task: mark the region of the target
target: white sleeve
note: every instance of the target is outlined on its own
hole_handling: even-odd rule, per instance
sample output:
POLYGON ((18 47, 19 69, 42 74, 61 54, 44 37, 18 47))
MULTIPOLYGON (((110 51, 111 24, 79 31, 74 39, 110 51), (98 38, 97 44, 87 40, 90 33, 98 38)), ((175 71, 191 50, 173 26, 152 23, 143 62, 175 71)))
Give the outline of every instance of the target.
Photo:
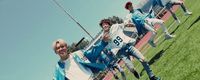
POLYGON ((131 16, 132 18, 132 16, 130 12, 128 15, 127 14, 124 20, 124 24, 126 25, 127 24, 132 24, 131 16))
POLYGON ((125 24, 123 23, 117 25, 122 29, 126 28, 125 27, 125 24))
POLYGON ((116 23, 118 24, 113 24, 110 30, 111 31, 116 31, 121 28, 124 29, 125 24, 123 23, 120 24, 116 23))

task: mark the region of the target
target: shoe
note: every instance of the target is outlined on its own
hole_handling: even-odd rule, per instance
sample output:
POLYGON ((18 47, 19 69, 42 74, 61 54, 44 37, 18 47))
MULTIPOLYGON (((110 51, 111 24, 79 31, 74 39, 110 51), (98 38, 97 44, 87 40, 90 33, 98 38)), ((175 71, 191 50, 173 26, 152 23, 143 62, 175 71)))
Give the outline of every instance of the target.
POLYGON ((114 75, 114 78, 117 80, 119 80, 119 77, 116 75, 114 75))
POLYGON ((140 78, 140 76, 138 72, 134 70, 133 72, 134 76, 138 79, 140 78))
POLYGON ((122 80, 127 80, 126 77, 125 73, 123 72, 121 72, 122 80))
POLYGON ((186 10, 185 15, 192 15, 192 12, 188 11, 187 12, 186 10))
POLYGON ((151 80, 161 80, 161 78, 160 77, 156 77, 154 76, 149 79, 151 80))
POLYGON ((156 44, 151 40, 148 41, 148 42, 152 47, 156 47, 156 44))
POLYGON ((165 37, 166 40, 171 39, 175 37, 175 35, 166 34, 165 37))

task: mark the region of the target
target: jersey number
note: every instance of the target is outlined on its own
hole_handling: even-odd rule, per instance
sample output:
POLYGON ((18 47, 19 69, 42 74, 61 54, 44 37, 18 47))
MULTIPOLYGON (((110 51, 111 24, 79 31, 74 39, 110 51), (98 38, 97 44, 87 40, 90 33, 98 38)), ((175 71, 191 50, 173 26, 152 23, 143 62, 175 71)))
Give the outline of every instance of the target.
POLYGON ((113 40, 113 41, 118 47, 120 44, 123 40, 118 36, 117 35, 116 39, 113 40))

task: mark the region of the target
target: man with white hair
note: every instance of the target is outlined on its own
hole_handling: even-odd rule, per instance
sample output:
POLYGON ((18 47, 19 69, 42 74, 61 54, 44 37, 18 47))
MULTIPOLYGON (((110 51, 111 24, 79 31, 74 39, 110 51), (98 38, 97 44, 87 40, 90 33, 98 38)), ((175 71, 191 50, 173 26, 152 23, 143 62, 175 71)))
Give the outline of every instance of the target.
POLYGON ((60 58, 60 59, 57 64, 55 70, 53 79, 56 80, 90 80, 92 75, 97 72, 100 71, 104 70, 106 66, 102 64, 92 63, 95 61, 107 44, 108 39, 108 35, 106 34, 105 33, 101 41, 95 46, 89 50, 85 51, 83 50, 79 50, 75 52, 71 53, 72 52, 68 52, 68 49, 67 44, 63 39, 59 39, 53 42, 53 49, 55 52, 60 58))

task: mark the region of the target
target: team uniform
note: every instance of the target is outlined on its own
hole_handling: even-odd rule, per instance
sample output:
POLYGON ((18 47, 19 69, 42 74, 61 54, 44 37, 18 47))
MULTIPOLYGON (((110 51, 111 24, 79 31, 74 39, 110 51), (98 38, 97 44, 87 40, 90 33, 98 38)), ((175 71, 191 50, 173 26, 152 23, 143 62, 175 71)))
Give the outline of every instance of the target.
POLYGON ((106 48, 111 49, 112 52, 116 55, 116 54, 118 51, 120 49, 125 46, 126 46, 126 44, 130 43, 134 44, 136 40, 133 38, 131 38, 127 36, 123 33, 124 25, 125 24, 114 24, 110 29, 109 34, 111 37, 111 38, 109 42, 107 47, 106 45, 106 48))
MULTIPOLYGON (((75 53, 72 54, 74 55, 70 55, 69 58, 70 59, 68 59, 63 62, 60 61, 60 63, 63 63, 65 67, 64 68, 60 68, 63 72, 61 73, 66 76, 66 78, 70 79, 71 80, 79 80, 81 75, 81 79, 86 80, 87 80, 92 76, 92 72, 89 68, 85 67, 79 62, 77 61, 83 61, 89 63, 89 62, 88 60, 84 61, 86 60, 80 60, 78 56, 75 54, 79 52, 75 52, 75 53)), ((59 67, 58 66, 60 65, 57 65, 58 69, 59 67)))
MULTIPOLYGON (((124 22, 125 24, 129 24, 135 25, 137 31, 138 35, 138 36, 142 36, 146 34, 148 31, 145 27, 136 26, 136 25, 140 25, 135 23, 133 24, 133 22, 131 19, 132 15, 130 14, 128 14, 125 18, 124 22)), ((142 25, 141 24, 141 26, 142 26, 142 25)))
POLYGON ((71 53, 68 59, 64 61, 61 61, 59 60, 56 66, 56 67, 53 79, 56 80, 81 80, 79 79, 84 80, 93 80, 92 75, 93 77, 93 74, 97 73, 97 72, 105 70, 106 66, 103 64, 93 63, 97 58, 100 54, 100 52, 104 49, 107 44, 107 42, 101 41, 100 44, 98 44, 94 47, 89 50, 86 51, 82 50, 81 50, 71 53), (92 57, 94 58, 91 58, 92 57))
MULTIPOLYGON (((138 59, 142 64, 147 73, 150 78, 154 76, 154 75, 148 64, 148 62, 144 61, 144 57, 139 50, 138 50, 132 45, 134 44, 136 40, 133 38, 127 37, 129 36, 124 35, 123 31, 124 27, 124 24, 115 24, 111 26, 109 33, 111 39, 110 40, 107 47, 111 49, 111 51, 115 52, 113 53, 118 53, 118 51, 121 56, 121 57, 125 58, 130 56, 128 55, 130 55, 138 59)), ((133 64, 129 62, 130 63, 127 63, 125 64, 132 65, 131 68, 133 65, 133 64)))
MULTIPOLYGON (((151 46, 155 47, 154 39, 156 35, 156 31, 154 30, 154 26, 155 24, 159 24, 165 34, 165 38, 168 39, 172 38, 173 36, 168 33, 170 32, 168 32, 166 27, 165 27, 163 23, 164 23, 164 21, 153 17, 152 13, 151 15, 152 12, 148 13, 148 14, 143 12, 139 9, 133 9, 135 10, 131 11, 130 12, 126 17, 126 21, 129 21, 134 23, 138 31, 139 34, 139 31, 142 31, 143 28, 144 30, 144 28, 152 33, 152 34, 148 42, 149 42, 151 46), (138 29, 142 29, 140 30, 138 29)), ((127 22, 126 24, 128 24, 127 22)))
POLYGON ((193 13, 191 12, 189 12, 183 3, 182 4, 180 0, 153 0, 153 3, 152 1, 153 6, 158 5, 161 7, 165 7, 172 15, 173 18, 179 23, 180 23, 180 21, 176 15, 171 9, 173 6, 174 5, 180 5, 183 10, 185 13, 185 14, 189 14, 189 15, 193 13))

